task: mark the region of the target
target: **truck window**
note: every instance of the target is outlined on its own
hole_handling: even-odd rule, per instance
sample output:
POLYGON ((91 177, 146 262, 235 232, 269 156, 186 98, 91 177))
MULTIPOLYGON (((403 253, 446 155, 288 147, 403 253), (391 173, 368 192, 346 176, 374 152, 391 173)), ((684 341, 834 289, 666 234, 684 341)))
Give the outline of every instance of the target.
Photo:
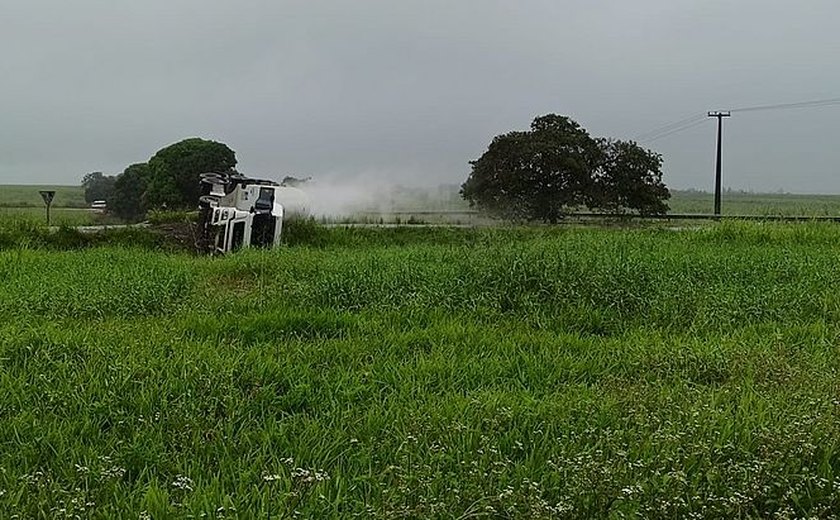
POLYGON ((239 249, 242 245, 244 241, 245 227, 245 222, 241 221, 240 222, 236 222, 233 226, 231 241, 231 251, 239 249))

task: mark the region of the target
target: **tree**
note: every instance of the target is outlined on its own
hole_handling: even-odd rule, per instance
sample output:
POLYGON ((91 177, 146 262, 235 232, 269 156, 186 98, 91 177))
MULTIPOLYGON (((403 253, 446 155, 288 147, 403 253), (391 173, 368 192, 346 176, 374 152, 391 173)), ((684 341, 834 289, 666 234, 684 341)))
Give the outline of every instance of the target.
POLYGON ((125 220, 132 221, 139 220, 145 213, 144 197, 148 180, 150 176, 150 169, 148 163, 138 163, 129 166, 116 178, 112 200, 108 208, 117 216, 125 220))
POLYGON ((100 200, 109 201, 113 193, 115 178, 114 176, 107 176, 100 172, 92 172, 85 175, 80 183, 84 189, 84 193, 85 201, 89 204, 95 201, 100 200))
POLYGON ((599 145, 604 154, 604 160, 596 176, 596 200, 594 205, 603 209, 616 212, 626 209, 634 210, 643 215, 665 214, 669 208, 665 201, 670 198, 670 193, 662 180, 662 156, 645 149, 633 142, 601 139, 599 145))
POLYGON ((232 170, 236 164, 235 152, 222 143, 196 138, 190 138, 168 146, 158 151, 148 162, 149 174, 146 191, 146 202, 150 208, 164 206, 171 208, 193 208, 197 206, 200 193, 200 174, 208 172, 226 172, 232 170))
POLYGON ((470 162, 473 170, 461 188, 461 195, 473 206, 502 217, 549 222, 555 222, 570 212, 583 207, 609 211, 633 210, 648 214, 668 211, 664 201, 670 195, 661 180, 661 156, 638 147, 635 143, 592 138, 580 125, 568 117, 550 114, 533 119, 530 131, 508 133, 494 138, 487 150, 479 159, 470 162))

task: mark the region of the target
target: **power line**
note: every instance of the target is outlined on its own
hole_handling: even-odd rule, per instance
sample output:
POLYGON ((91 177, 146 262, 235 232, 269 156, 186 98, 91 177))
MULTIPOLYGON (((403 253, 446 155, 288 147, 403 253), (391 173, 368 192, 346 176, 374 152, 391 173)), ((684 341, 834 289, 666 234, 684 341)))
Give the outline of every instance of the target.
MULTIPOLYGON (((699 113, 661 126, 636 136, 634 140, 641 142, 652 142, 689 129, 699 125, 706 120, 707 115, 703 113, 699 113)), ((840 98, 829 98, 825 99, 776 104, 741 107, 730 109, 729 112, 769 111, 774 110, 827 107, 840 105, 840 98)))
POLYGON ((805 101, 790 103, 776 104, 734 108, 729 111, 731 112, 763 111, 768 110, 789 109, 818 107, 840 105, 840 98, 830 98, 828 99, 805 101))
POLYGON ((722 126, 723 118, 730 117, 732 113, 762 111, 827 107, 840 105, 840 98, 828 98, 824 99, 765 105, 760 105, 734 108, 726 111, 709 112, 705 114, 694 115, 659 127, 635 137, 637 141, 650 142, 690 129, 703 123, 706 117, 712 117, 717 119, 717 140, 716 155, 714 215, 721 215, 722 169, 722 126))
POLYGON ((649 140, 658 134, 668 132, 685 124, 689 124, 699 120, 705 120, 706 115, 702 113, 698 113, 680 120, 661 126, 647 132, 640 134, 633 139, 639 141, 649 140))
POLYGON ((682 125, 666 132, 660 133, 646 139, 640 140, 647 143, 653 142, 658 140, 683 131, 693 128, 707 122, 706 115, 700 117, 702 118, 687 124, 682 125))

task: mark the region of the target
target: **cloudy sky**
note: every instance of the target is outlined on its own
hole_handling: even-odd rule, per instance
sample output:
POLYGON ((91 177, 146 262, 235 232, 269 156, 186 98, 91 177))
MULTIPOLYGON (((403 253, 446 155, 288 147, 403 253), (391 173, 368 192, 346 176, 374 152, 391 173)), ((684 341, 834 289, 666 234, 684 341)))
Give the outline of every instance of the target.
MULTIPOLYGON (((552 112, 572 116, 594 135, 630 139, 677 120, 710 110, 840 97, 840 71, 838 67, 840 4, 837 0, 507 0, 298 0, 73 0, 4 0, 0 6, 3 23, 0 43, 0 183, 77 183, 86 171, 117 173, 130 163, 145 161, 159 148, 186 137, 198 136, 223 141, 237 152, 240 172, 277 179, 289 174, 328 178, 386 178, 405 184, 461 183, 469 171, 467 161, 479 157, 493 135, 527 127, 533 116, 552 112)), ((724 123, 724 183, 737 190, 840 193, 840 105, 817 108, 736 113, 724 123)), ((665 155, 665 181, 674 188, 713 189, 715 122, 708 119, 688 130, 645 144, 665 155)))

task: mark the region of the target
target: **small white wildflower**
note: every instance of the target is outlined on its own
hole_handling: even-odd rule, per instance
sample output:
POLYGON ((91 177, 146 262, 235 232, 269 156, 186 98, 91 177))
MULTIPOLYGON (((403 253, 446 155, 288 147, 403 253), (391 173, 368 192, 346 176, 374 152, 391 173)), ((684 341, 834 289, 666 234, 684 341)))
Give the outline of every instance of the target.
POLYGON ((192 491, 194 483, 191 479, 183 475, 176 475, 176 479, 172 482, 172 486, 178 489, 188 491, 192 491))
POLYGON ((507 486, 498 496, 498 499, 501 500, 508 498, 514 494, 514 490, 511 486, 507 486))
POLYGON ((325 481, 330 479, 330 477, 326 471, 320 470, 301 468, 299 467, 292 470, 291 475, 293 478, 306 483, 319 482, 325 481))
POLYGON ((293 478, 304 479, 308 478, 310 475, 310 470, 303 468, 297 467, 292 470, 291 475, 293 478))
POLYGON ((123 468, 118 466, 113 466, 102 471, 102 477, 106 479, 121 479, 127 471, 123 468))

